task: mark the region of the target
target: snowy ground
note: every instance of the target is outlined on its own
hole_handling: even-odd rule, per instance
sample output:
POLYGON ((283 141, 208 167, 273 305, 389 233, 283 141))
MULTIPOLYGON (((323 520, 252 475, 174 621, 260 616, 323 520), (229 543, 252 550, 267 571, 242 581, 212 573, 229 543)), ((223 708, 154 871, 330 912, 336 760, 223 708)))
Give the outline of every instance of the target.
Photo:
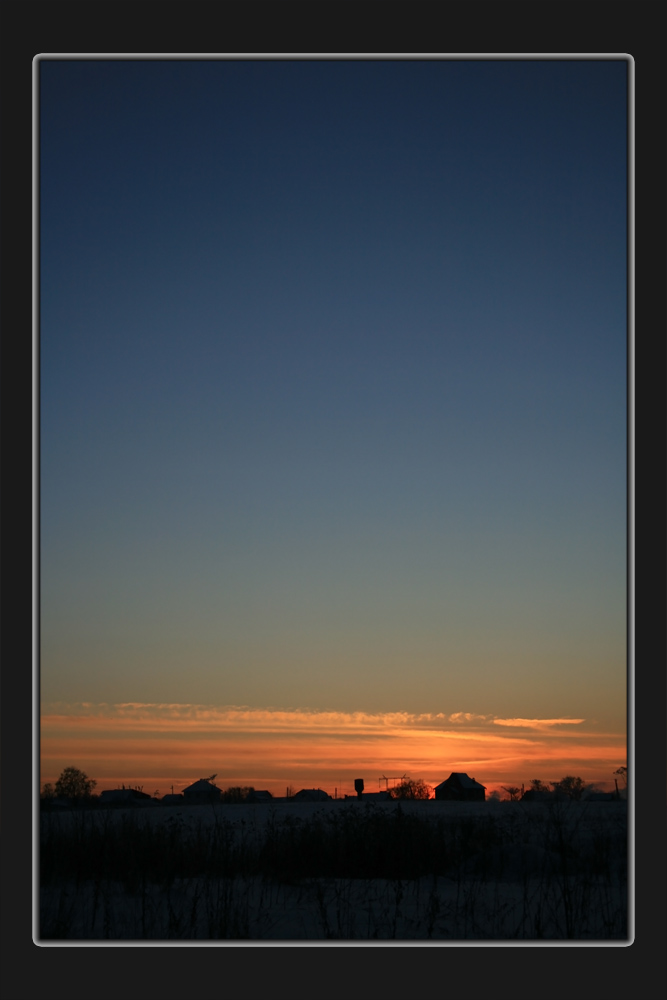
MULTIPOLYGON (((413 878, 328 877, 238 872, 227 878, 205 873, 185 878, 177 876, 160 883, 143 878, 141 865, 130 878, 109 878, 101 871, 94 878, 54 878, 41 889, 41 917, 43 938, 77 940, 245 940, 272 941, 343 940, 432 942, 454 940, 623 940, 627 935, 626 805, 622 802, 560 803, 556 810, 539 803, 444 803, 432 801, 401 803, 402 815, 449 822, 454 830, 474 838, 481 825, 495 832, 489 848, 462 850, 446 871, 413 878)), ((325 803, 286 803, 208 807, 187 806, 60 813, 42 818, 65 831, 83 823, 120 828, 124 822, 160 825, 181 837, 204 837, 222 829, 238 842, 254 845, 322 821, 325 825, 340 816, 397 818, 397 803, 374 803, 370 810, 362 803, 333 801, 325 803)))

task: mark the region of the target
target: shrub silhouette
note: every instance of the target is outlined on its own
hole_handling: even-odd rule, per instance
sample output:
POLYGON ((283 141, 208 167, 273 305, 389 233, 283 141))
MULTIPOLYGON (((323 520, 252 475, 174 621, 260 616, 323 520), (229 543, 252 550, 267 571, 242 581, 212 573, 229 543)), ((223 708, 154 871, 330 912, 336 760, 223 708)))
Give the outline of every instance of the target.
POLYGON ((90 798, 93 790, 97 783, 95 780, 91 779, 82 771, 72 766, 64 769, 55 785, 55 792, 56 796, 65 798, 75 801, 90 798))
POLYGON ((417 799, 422 800, 432 798, 432 787, 420 779, 416 780, 407 778, 403 780, 401 783, 390 790, 390 794, 393 799, 405 799, 412 800, 417 799))

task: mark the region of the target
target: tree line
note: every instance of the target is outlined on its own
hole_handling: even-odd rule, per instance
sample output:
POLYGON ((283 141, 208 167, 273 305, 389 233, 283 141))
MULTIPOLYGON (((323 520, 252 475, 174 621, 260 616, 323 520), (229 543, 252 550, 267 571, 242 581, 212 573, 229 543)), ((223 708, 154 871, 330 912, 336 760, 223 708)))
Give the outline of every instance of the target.
MULTIPOLYGON (((546 783, 539 779, 531 779, 529 792, 535 793, 541 797, 546 796, 560 797, 578 801, 582 798, 587 786, 581 777, 569 775, 558 781, 546 783)), ((518 801, 524 793, 522 788, 515 786, 501 786, 507 794, 510 801, 518 801)), ((612 773, 620 777, 624 787, 627 787, 627 766, 621 766, 612 773)))

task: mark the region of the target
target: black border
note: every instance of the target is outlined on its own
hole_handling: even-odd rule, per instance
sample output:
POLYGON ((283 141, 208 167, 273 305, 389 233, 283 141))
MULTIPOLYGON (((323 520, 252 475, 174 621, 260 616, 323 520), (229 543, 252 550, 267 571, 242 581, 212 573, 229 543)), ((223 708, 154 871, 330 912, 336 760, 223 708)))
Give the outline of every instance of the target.
POLYGON ((434 988, 469 997, 624 1000, 640 991, 649 1000, 663 996, 667 985, 664 955, 667 936, 666 792, 665 571, 665 352, 666 196, 666 17, 662 3, 479 3, 302 3, 169 3, 6 0, 1 9, 2 246, 3 392, 2 454, 9 467, 4 477, 4 510, 2 724, 2 814, 0 924, 2 951, 0 993, 10 1000, 108 998, 179 1000, 194 990, 200 996, 339 997, 405 997, 418 988, 434 988), (636 939, 631 947, 513 948, 415 949, 335 948, 206 948, 169 950, 137 947, 38 948, 32 941, 32 736, 31 427, 32 423, 31 218, 32 59, 40 52, 293 52, 297 47, 310 52, 485 52, 630 53, 636 62, 636 490, 636 939))

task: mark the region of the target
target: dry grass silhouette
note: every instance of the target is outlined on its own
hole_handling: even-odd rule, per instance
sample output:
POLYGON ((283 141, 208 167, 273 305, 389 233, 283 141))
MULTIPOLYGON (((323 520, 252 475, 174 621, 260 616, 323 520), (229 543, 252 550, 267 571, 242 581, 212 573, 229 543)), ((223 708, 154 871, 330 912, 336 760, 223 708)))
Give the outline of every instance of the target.
POLYGON ((42 815, 40 872, 42 940, 212 939, 283 940, 621 940, 627 937, 627 815, 625 802, 603 803, 556 801, 547 805, 514 803, 466 805, 426 802, 377 804, 329 803, 325 807, 231 806, 121 810, 76 810, 42 815))

